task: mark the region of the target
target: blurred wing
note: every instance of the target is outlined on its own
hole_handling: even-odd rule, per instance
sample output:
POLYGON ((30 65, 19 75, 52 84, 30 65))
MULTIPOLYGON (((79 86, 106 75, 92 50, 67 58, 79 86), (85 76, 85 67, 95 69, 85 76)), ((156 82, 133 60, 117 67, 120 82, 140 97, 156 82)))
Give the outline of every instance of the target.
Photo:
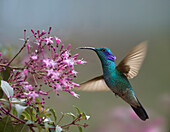
POLYGON ((109 91, 110 90, 108 86, 106 84, 103 78, 103 76, 99 76, 99 77, 94 78, 88 81, 81 84, 80 83, 80 87, 77 88, 77 90, 86 91, 92 92, 93 91, 109 91))
POLYGON ((125 76, 129 79, 130 79, 136 76, 137 75, 143 61, 144 60, 147 48, 147 41, 145 41, 141 43, 132 49, 127 55, 119 64, 116 68, 118 70, 123 73, 124 73, 125 76))

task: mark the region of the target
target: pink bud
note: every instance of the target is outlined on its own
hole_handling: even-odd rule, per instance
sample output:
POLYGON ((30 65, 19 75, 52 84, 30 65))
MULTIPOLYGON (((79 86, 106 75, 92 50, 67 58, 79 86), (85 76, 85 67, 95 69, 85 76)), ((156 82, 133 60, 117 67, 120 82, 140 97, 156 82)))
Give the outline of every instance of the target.
POLYGON ((88 62, 81 60, 77 60, 78 61, 75 63, 79 64, 83 64, 88 62))
POLYGON ((28 75, 28 70, 26 69, 24 69, 23 72, 27 77, 28 75))
POLYGON ((55 36, 56 42, 57 45, 61 43, 61 40, 59 38, 55 36))
POLYGON ((49 34, 50 34, 52 27, 49 27, 48 35, 49 34))
POLYGON ((38 36, 40 36, 40 32, 41 31, 37 30, 38 36))
POLYGON ((40 37, 46 34, 46 33, 43 29, 42 31, 39 37, 40 37))
POLYGON ((74 91, 69 91, 69 93, 73 96, 77 98, 79 98, 80 95, 75 93, 74 91))
POLYGON ((81 60, 76 60, 78 61, 75 63, 80 64, 83 62, 81 60))
POLYGON ((71 46, 71 44, 69 44, 66 49, 67 51, 71 46))
POLYGON ((78 55, 79 54, 75 54, 75 56, 74 54, 72 58, 75 58, 76 59, 78 55))
POLYGON ((60 50, 61 52, 64 46, 64 44, 62 44, 60 50))
POLYGON ((24 38, 26 41, 26 28, 24 31, 24 38))
POLYGON ((47 92, 39 91, 40 94, 44 95, 48 95, 47 92))
POLYGON ((28 50, 28 54, 30 54, 30 45, 28 44, 26 45, 28 50))
POLYGON ((31 29, 31 31, 34 35, 35 36, 36 35, 33 29, 31 29))
POLYGON ((83 126, 84 128, 89 126, 88 125, 88 124, 85 123, 83 126))
POLYGON ((81 86, 80 85, 76 83, 72 82, 71 84, 77 87, 81 86))

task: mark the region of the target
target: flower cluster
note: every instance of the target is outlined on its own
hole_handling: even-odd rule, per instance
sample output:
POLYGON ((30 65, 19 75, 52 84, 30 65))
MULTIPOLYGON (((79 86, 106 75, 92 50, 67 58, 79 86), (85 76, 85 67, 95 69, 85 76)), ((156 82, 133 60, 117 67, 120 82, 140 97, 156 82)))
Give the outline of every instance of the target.
MULTIPOLYGON (((46 98, 49 98, 48 95, 49 92, 56 92, 57 95, 59 95, 58 91, 65 91, 69 93, 77 98, 80 96, 71 90, 76 86, 77 87, 80 85, 72 81, 77 75, 77 71, 74 70, 74 66, 78 64, 83 64, 87 62, 82 60, 84 59, 77 59, 78 54, 76 54, 72 56, 69 50, 69 49, 71 45, 70 44, 65 48, 64 49, 64 44, 61 44, 61 40, 57 37, 52 37, 50 36, 51 28, 49 28, 48 35, 43 29, 41 33, 39 30, 36 33, 33 29, 32 31, 33 35, 27 38, 25 34, 24 41, 25 41, 24 48, 27 48, 29 58, 28 59, 23 62, 25 62, 25 66, 24 67, 19 69, 15 69, 15 68, 11 70, 11 75, 8 81, 11 82, 11 85, 14 90, 14 98, 25 99, 27 104, 31 105, 39 103, 40 104, 44 104, 46 98), (42 88, 44 84, 49 86, 51 90, 42 88), (40 99, 41 97, 41 101, 37 101, 37 99, 40 99), (30 84, 29 80, 33 80, 30 84)), ((26 30, 25 33, 26 35, 26 30)))
POLYGON ((74 92, 72 88, 80 86, 72 80, 77 77, 77 71, 75 71, 75 65, 87 63, 82 59, 77 59, 78 53, 72 56, 70 52, 70 44, 65 47, 64 44, 61 44, 61 40, 57 37, 50 36, 51 26, 47 34, 43 29, 41 33, 38 29, 38 31, 31 30, 33 34, 32 36, 26 37, 26 30, 24 30, 24 44, 15 56, 10 60, 5 59, 0 52, 0 114, 0 122, 1 124, 0 129, 4 131, 18 131, 20 128, 25 129, 24 126, 28 128, 33 132, 35 132, 34 128, 36 128, 41 132, 43 128, 47 131, 56 131, 60 132, 64 130, 69 130, 71 126, 78 126, 79 130, 87 127, 88 125, 79 121, 83 120, 87 120, 90 118, 85 113, 80 112, 79 107, 74 108, 78 110, 76 114, 70 113, 62 113, 61 119, 57 119, 56 115, 55 110, 49 107, 45 107, 45 103, 46 99, 50 98, 49 93, 54 92, 59 96, 59 91, 63 91, 67 92, 73 96, 79 99, 79 95, 74 92), (71 117, 73 120, 69 120, 67 124, 61 124, 62 120, 64 116, 71 117), (21 60, 15 59, 25 50, 26 50, 25 54, 19 59, 21 60), (14 63, 14 59, 16 63, 17 62, 21 62, 21 64, 17 63, 18 66, 13 66, 10 64, 14 63))

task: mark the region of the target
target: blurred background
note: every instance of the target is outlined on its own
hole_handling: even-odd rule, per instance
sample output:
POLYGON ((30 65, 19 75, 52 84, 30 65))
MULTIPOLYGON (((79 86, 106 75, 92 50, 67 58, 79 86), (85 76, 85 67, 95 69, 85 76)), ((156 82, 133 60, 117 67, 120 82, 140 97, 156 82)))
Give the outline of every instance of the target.
MULTIPOLYGON (((86 0, 82 1, 78 0, 35 0, 0 0, 0 43, 1 47, 11 45, 21 46, 23 42, 18 39, 23 37, 23 30, 26 29, 29 34, 31 34, 30 29, 43 29, 47 30, 51 26, 53 27, 52 34, 59 37, 65 45, 72 43, 71 52, 72 54, 79 53, 79 57, 85 59, 88 63, 82 66, 76 67, 76 69, 79 73, 76 82, 80 83, 102 74, 101 64, 95 53, 91 51, 83 50, 76 50, 77 47, 86 46, 100 47, 103 46, 110 48, 117 58, 117 65, 121 60, 134 46, 143 41, 148 40, 148 49, 146 58, 137 77, 131 80, 130 81, 136 94, 143 105, 149 113, 150 119, 145 122, 140 121, 133 113, 128 105, 118 97, 115 97, 112 92, 97 92, 91 93, 77 91, 80 95, 80 99, 76 99, 68 94, 61 92, 60 96, 56 96, 55 93, 51 95, 53 97, 49 100, 48 104, 56 110, 60 117, 60 112, 74 112, 73 105, 77 106, 82 110, 92 117, 88 122, 89 126, 83 131, 88 132, 129 132, 151 132, 166 132, 169 130, 168 126, 170 118, 170 58, 170 7, 170 0, 142 0, 138 1, 134 0, 108 0, 104 1, 100 0, 86 0)), ((78 131, 78 128, 73 128, 72 131, 78 131)), ((15 53, 17 50, 16 48, 11 51, 15 53)))

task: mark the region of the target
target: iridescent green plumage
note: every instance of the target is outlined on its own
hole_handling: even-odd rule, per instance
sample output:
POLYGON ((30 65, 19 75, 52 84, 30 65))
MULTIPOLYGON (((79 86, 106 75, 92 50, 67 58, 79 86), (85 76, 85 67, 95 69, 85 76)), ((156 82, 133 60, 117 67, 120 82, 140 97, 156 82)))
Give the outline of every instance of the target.
POLYGON ((143 120, 145 120, 149 118, 146 112, 138 100, 128 80, 128 79, 132 78, 137 75, 143 60, 145 56, 146 50, 146 42, 143 42, 130 51, 127 55, 120 63, 117 67, 115 61, 116 58, 108 48, 104 47, 99 48, 87 47, 82 47, 79 49, 90 49, 95 51, 100 59, 102 64, 103 71, 103 75, 95 78, 86 82, 81 84, 79 90, 90 91, 102 91, 110 89, 112 91, 117 95, 119 96, 125 101, 129 104, 130 104, 133 109, 139 117, 143 120))

